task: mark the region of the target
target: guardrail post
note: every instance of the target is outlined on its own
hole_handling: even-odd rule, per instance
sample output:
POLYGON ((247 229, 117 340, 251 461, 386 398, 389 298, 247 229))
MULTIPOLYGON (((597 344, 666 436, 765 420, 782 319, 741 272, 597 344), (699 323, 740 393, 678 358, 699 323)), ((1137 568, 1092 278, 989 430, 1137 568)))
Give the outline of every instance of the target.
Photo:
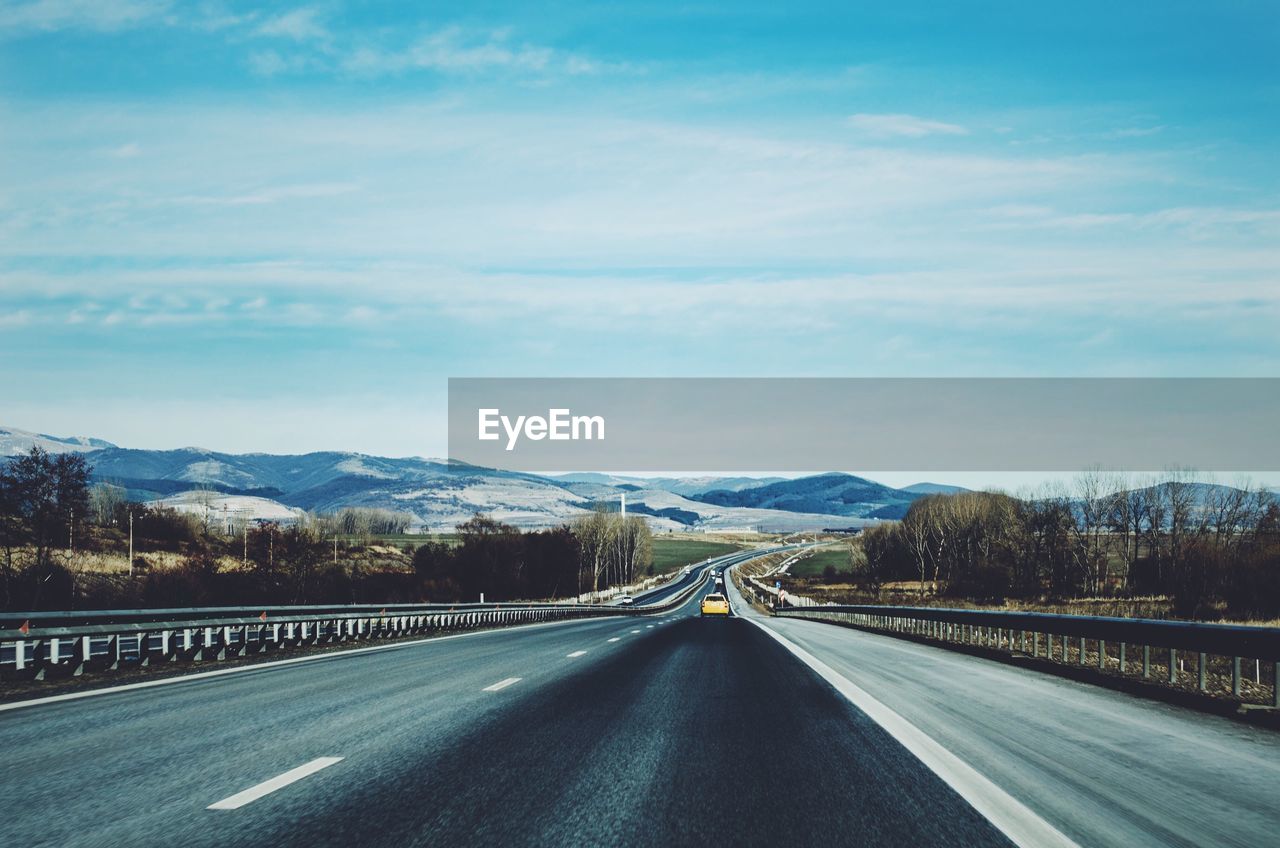
POLYGON ((1177 651, 1174 647, 1168 650, 1168 682, 1175 685, 1177 681, 1177 661, 1176 657, 1177 651))
POLYGON ((1145 680, 1150 678, 1150 645, 1142 645, 1142 675, 1145 680))
POLYGON ((1235 656, 1232 662, 1232 691, 1234 696, 1238 698, 1241 694, 1241 657, 1235 656))
POLYGON ((1082 636, 1079 640, 1079 665, 1086 665, 1086 639, 1082 636))
POLYGON ((1126 664, 1127 642, 1121 641, 1119 645, 1119 658, 1118 656, 1119 669, 1122 675, 1126 672, 1127 662, 1126 664))
POLYGON ((1206 691, 1206 652, 1199 652, 1198 657, 1198 689, 1203 692, 1206 691))
POLYGON ((1280 661, 1273 662, 1273 693, 1272 706, 1280 710, 1280 661))
POLYGON ((1098 666, 1099 670, 1105 670, 1106 666, 1106 657, 1105 640, 1099 639, 1097 643, 1099 659, 1098 660, 1098 666))
POLYGON ((1032 657, 1038 657, 1040 648, 1040 634, 1038 631, 1033 633, 1032 652, 1032 657))
POLYGON ((14 642, 15 671, 23 671, 26 667, 26 641, 21 639, 14 642))

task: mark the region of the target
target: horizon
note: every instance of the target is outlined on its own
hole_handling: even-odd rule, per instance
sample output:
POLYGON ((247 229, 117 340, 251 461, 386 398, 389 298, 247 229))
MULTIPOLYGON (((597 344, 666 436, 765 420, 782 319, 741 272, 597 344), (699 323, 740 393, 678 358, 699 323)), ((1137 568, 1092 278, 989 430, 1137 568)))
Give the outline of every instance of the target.
MULTIPOLYGON (((925 477, 926 472, 869 472, 834 468, 823 472, 772 471, 749 470, 729 472, 697 471, 637 471, 601 472, 585 469, 539 473, 519 472, 550 479, 571 474, 597 474, 618 479, 777 478, 792 480, 829 474, 847 474, 900 490, 917 485, 955 486, 972 491, 1000 491, 1016 495, 1030 493, 1047 486, 1066 484, 1083 471, 1063 472, 1046 471, 960 472, 925 477)), ((442 455, 414 454, 397 456, 331 448, 290 452, 256 451, 231 451, 196 445, 180 445, 161 447, 120 444, 106 437, 83 433, 65 435, 0 423, 0 430, 15 430, 60 440, 77 439, 101 439, 120 449, 162 451, 196 450, 229 455, 305 455, 315 453, 335 453, 396 459, 416 459, 442 463, 451 461, 442 455)), ((1239 487, 1250 485, 1271 489, 1280 488, 1280 473, 1255 472, 1247 473, 1205 471, 1195 470, 1198 481, 1239 487)), ((1133 481, 1151 482, 1169 471, 1104 469, 1133 481)))

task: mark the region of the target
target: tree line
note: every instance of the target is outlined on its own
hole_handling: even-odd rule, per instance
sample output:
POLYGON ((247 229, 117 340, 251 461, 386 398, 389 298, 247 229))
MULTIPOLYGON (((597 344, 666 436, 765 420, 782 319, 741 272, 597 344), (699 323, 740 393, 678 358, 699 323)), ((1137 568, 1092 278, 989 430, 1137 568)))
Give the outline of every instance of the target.
POLYGON ((527 533, 481 514, 458 526, 460 544, 452 547, 438 542, 421 545, 414 554, 414 566, 428 594, 433 598, 476 601, 483 592, 486 600, 565 598, 633 582, 652 564, 651 531, 643 518, 634 515, 625 518, 600 507, 562 527, 527 533))
POLYGON ((1208 485, 1188 471, 1175 471, 1159 480, 1132 480, 1122 474, 1093 471, 1080 475, 1071 486, 1051 485, 1021 498, 998 492, 967 492, 926 496, 913 503, 902 521, 874 526, 862 532, 854 559, 855 577, 874 590, 887 581, 918 580, 920 590, 976 599, 1049 597, 1064 598, 1159 594, 1172 597, 1177 614, 1195 616, 1211 603, 1224 602, 1230 611, 1245 615, 1270 617, 1280 614, 1280 508, 1274 495, 1261 487, 1208 485))
POLYGON ((52 454, 38 449, 0 464, 0 605, 7 609, 73 608, 77 606, 181 606, 243 604, 376 603, 496 600, 565 598, 633 582, 651 563, 651 535, 645 520, 596 510, 567 526, 530 533, 479 514, 458 527, 457 545, 434 541, 404 548, 412 553, 412 570, 383 566, 348 556, 362 547, 345 539, 401 534, 410 529, 412 514, 369 508, 351 508, 326 516, 305 516, 291 525, 232 518, 236 526, 224 526, 216 510, 187 512, 129 501, 123 489, 103 482, 90 486, 90 468, 81 454, 52 454), (119 549, 131 533, 136 553, 163 551, 179 555, 177 567, 149 570, 140 556, 134 581, 97 581, 91 591, 85 584, 87 577, 74 568, 73 551, 119 549), (218 566, 229 559, 239 560, 240 568, 218 566))

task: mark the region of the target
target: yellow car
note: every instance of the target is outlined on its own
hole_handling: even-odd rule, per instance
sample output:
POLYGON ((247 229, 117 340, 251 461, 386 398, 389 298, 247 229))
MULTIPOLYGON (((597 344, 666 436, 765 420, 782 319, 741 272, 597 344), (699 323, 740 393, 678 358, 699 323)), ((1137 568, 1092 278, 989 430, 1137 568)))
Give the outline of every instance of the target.
POLYGON ((728 601, 724 595, 718 594, 708 594, 703 599, 701 603, 701 615, 721 615, 728 616, 730 612, 728 601))

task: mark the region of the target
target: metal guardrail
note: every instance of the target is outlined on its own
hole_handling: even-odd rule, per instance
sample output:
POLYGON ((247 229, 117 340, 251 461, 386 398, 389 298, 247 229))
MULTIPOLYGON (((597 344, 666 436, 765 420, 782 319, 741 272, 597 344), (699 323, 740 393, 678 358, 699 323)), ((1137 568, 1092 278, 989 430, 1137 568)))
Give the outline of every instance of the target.
POLYGON ((685 602, 704 583, 708 568, 761 556, 770 551, 733 553, 707 562, 689 577, 689 585, 657 603, 616 606, 554 603, 422 604, 174 608, 162 609, 0 613, 0 677, 43 680, 51 676, 78 676, 89 670, 115 670, 124 665, 146 666, 183 661, 213 661, 259 654, 294 647, 434 634, 471 629, 607 616, 641 616, 665 612, 685 602))
POLYGON ((1087 643, 1093 642, 1099 670, 1111 669, 1113 657, 1107 646, 1115 646, 1114 668, 1124 675, 1130 673, 1129 647, 1140 648, 1140 672, 1143 679, 1151 678, 1151 653, 1153 648, 1166 650, 1168 683, 1177 684, 1179 671, 1178 651, 1186 651, 1197 656, 1198 689, 1207 691, 1207 658, 1214 655, 1231 659, 1231 686, 1234 697, 1241 697, 1243 658, 1272 664, 1272 706, 1280 709, 1280 628, 1161 620, 941 608, 858 605, 828 605, 797 608, 785 606, 774 611, 777 616, 809 619, 945 642, 1014 652, 1055 660, 1055 641, 1062 663, 1068 663, 1074 642, 1078 664, 1086 665, 1087 643))

